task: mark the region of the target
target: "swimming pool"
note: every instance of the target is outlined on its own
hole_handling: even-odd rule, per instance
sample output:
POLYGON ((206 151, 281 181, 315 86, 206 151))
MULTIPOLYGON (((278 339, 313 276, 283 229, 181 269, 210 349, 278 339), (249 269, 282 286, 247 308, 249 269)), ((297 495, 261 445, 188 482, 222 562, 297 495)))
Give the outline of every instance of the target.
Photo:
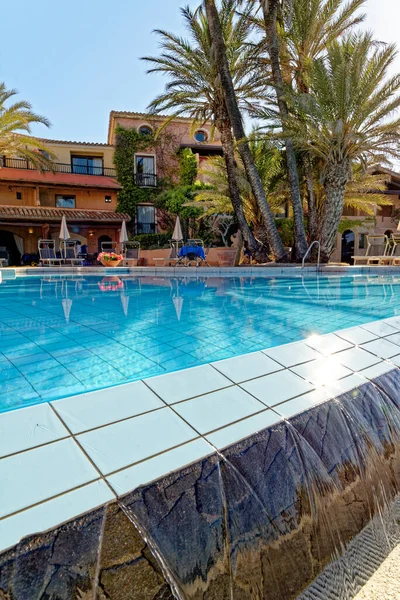
POLYGON ((327 276, 300 278, 242 277, 209 277, 205 278, 134 276, 49 276, 28 276, 4 281, 0 286, 0 412, 202 364, 303 339, 312 334, 329 332, 400 314, 400 276, 327 276))

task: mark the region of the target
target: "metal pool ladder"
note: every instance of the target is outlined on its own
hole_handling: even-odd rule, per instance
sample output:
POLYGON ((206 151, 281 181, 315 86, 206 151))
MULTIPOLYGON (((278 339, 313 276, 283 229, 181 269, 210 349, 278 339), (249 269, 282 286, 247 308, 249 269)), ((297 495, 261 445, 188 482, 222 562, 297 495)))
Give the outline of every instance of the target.
POLYGON ((302 270, 304 267, 305 261, 307 257, 314 245, 317 245, 318 247, 317 267, 317 271, 319 271, 320 259, 320 242, 316 240, 312 242, 308 248, 307 251, 302 260, 302 270))

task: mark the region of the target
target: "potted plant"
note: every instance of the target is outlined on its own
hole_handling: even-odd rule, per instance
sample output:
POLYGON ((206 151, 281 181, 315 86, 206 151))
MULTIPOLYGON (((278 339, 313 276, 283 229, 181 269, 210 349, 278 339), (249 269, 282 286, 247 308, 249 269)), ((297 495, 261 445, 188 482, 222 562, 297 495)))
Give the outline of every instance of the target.
POLYGON ((106 267, 117 267, 123 259, 123 255, 117 254, 113 252, 103 252, 98 255, 97 260, 99 263, 100 261, 102 265, 106 267))

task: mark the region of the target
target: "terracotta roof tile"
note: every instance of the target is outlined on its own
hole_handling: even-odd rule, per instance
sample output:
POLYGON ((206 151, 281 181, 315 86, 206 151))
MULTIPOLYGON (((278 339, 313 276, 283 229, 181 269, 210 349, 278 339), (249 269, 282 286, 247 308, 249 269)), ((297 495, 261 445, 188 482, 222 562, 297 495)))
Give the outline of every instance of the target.
POLYGON ((113 147, 106 143, 94 142, 76 141, 60 140, 54 139, 40 138, 36 138, 45 143, 67 144, 68 145, 72 144, 75 145, 95 146, 106 147, 113 147))
POLYGON ((22 207, 14 206, 0 206, 0 220, 25 221, 60 221, 64 215, 69 222, 92 222, 119 223, 123 220, 130 221, 129 215, 122 213, 117 213, 113 211, 101 210, 96 210, 70 209, 50 207, 30 207, 26 206, 22 207))

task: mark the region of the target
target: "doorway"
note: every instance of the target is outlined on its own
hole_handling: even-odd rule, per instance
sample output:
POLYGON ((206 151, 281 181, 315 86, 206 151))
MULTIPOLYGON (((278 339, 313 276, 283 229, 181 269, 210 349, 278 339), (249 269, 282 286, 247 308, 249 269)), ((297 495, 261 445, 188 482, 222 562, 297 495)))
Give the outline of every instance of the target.
MULTIPOLYGON (((102 251, 102 243, 107 242, 112 242, 111 236, 103 235, 98 238, 98 253, 101 253, 102 251)), ((111 245, 110 248, 111 250, 111 245)))
POLYGON ((351 230, 345 230, 342 235, 341 257, 341 261, 352 265, 354 264, 354 260, 352 257, 354 256, 355 240, 354 232, 351 230))
POLYGON ((6 248, 9 258, 9 266, 21 266, 21 254, 18 250, 13 233, 5 230, 0 230, 0 248, 6 248))

